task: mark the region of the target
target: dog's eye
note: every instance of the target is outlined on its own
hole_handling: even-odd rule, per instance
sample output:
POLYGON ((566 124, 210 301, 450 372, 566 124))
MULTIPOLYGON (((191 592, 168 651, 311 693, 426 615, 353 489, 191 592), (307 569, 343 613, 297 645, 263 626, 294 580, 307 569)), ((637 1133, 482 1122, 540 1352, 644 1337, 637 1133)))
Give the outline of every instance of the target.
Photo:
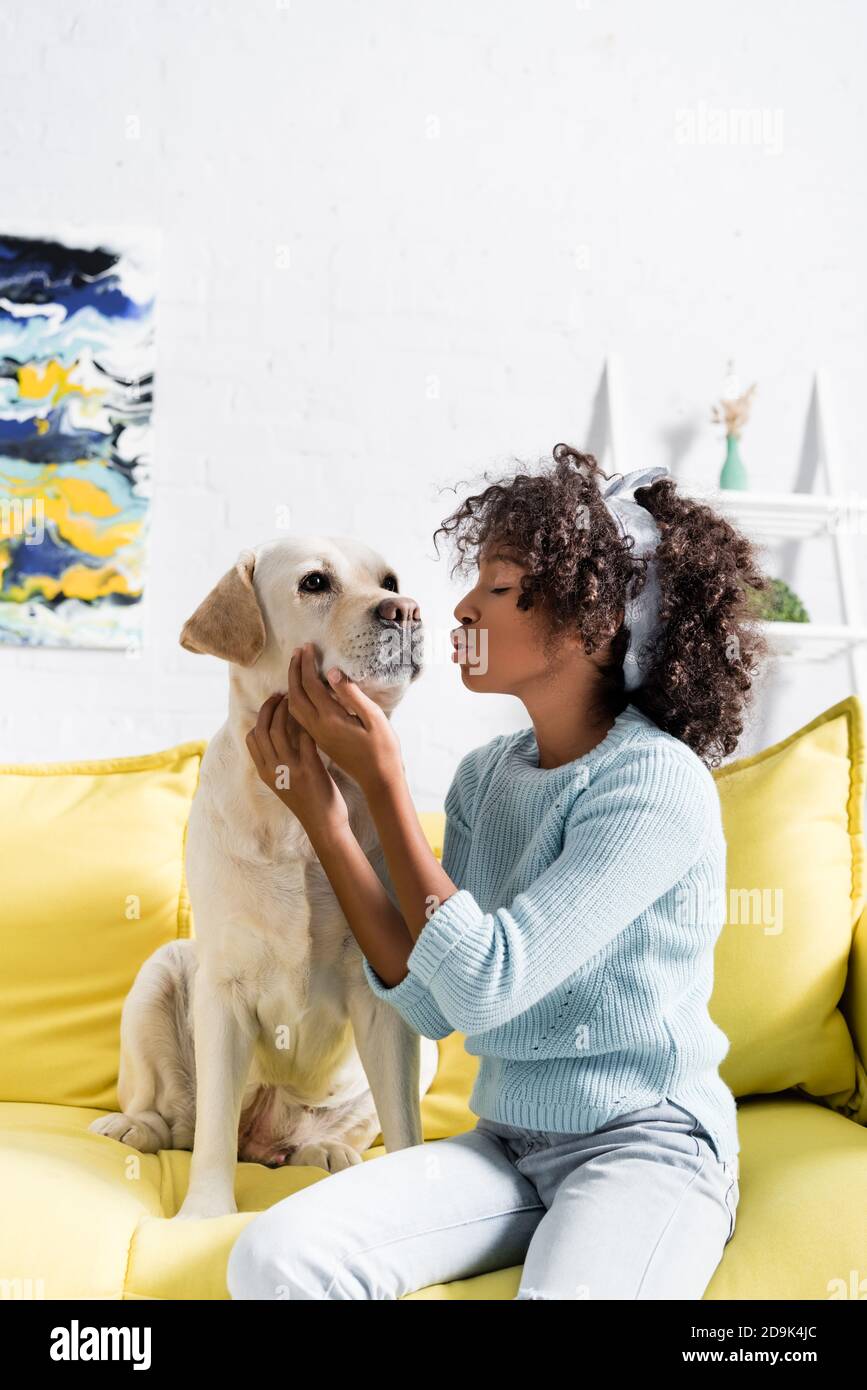
POLYGON ((398 579, 393 575, 387 575, 383 581, 381 587, 389 589, 394 592, 398 592, 399 590, 398 579))
POLYGON ((318 571, 314 571, 304 577, 300 583, 299 588, 300 592, 313 593, 322 593, 330 590, 330 581, 327 575, 318 571))

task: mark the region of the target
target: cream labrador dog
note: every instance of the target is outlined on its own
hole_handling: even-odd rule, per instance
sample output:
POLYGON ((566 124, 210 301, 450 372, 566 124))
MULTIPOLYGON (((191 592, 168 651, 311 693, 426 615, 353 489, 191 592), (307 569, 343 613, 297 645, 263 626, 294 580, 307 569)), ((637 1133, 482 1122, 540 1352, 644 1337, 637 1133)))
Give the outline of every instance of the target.
MULTIPOLYGON (((189 1186, 178 1219, 211 1217, 235 1212, 235 1160, 312 1165, 334 1172, 356 1163, 380 1130, 388 1152, 422 1142, 419 1100, 432 1083, 438 1064, 437 1042, 414 1034, 394 1008, 376 998, 363 976, 361 952, 300 822, 259 778, 245 740, 266 697, 285 688, 292 649, 312 641, 321 657, 319 673, 338 665, 389 716, 421 669, 421 623, 415 601, 400 594, 396 573, 372 549, 342 537, 308 537, 273 541, 244 552, 183 626, 180 642, 189 651, 217 655, 229 663, 229 716, 207 746, 188 822, 185 862, 197 938, 166 943, 143 963, 122 1011, 118 1096, 123 1110, 98 1119, 89 1128, 145 1152, 192 1148, 189 1186)), ((396 903, 374 824, 359 786, 319 750, 347 803, 353 832, 396 903)))

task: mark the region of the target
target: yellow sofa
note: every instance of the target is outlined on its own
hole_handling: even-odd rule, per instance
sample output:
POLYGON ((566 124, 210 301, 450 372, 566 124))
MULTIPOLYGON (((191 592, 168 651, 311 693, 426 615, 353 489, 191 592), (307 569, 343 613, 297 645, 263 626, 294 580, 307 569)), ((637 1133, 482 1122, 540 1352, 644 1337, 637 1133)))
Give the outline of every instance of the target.
MULTIPOLYGON (((73 764, 0 767, 3 890, 0 918, 0 1298, 226 1299, 225 1268, 229 1249, 251 1214, 328 1175, 320 1168, 237 1165, 238 1214, 201 1223, 170 1223, 185 1191, 191 1155, 173 1150, 147 1156, 87 1130, 95 1116, 115 1108, 120 1008, 140 963, 162 942, 194 931, 183 876, 184 829, 205 743, 195 742, 143 757, 73 764)), ((740 1203, 736 1231, 705 1295, 707 1299, 826 1299, 862 1297, 867 1250, 867 935, 863 880, 864 727, 862 705, 851 696, 764 752, 716 770, 728 845, 728 921, 718 943, 711 1013, 732 1042, 721 1072, 738 1099, 741 1146, 740 1203)), ((440 1068, 421 1108, 426 1141, 470 1129, 476 1118, 466 1105, 477 1060, 465 1053, 460 1033, 439 1041, 440 1068)), ((511 1299, 521 1271, 514 1267, 413 1292, 418 1299, 511 1299)), ((442 814, 422 816, 431 847, 441 854, 442 814)), ((373 1162, 385 1152, 379 1141, 363 1157, 373 1162)))

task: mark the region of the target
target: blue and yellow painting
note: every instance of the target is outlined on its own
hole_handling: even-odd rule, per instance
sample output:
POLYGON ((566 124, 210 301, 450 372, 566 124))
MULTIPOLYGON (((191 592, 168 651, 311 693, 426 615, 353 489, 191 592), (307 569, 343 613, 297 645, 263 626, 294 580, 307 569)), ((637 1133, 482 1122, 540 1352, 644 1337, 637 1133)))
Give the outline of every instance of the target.
POLYGON ((145 236, 121 246, 82 237, 17 236, 0 233, 0 643, 18 646, 129 648, 141 644, 144 554, 150 500, 156 242, 145 236))

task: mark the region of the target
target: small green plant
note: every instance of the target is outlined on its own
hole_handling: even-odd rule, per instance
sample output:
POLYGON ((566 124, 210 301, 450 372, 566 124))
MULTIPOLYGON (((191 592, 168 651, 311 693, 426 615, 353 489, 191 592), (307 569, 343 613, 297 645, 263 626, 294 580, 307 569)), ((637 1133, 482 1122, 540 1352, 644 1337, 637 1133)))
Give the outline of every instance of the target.
POLYGON ((784 581, 774 578, 766 590, 748 589, 749 600, 754 612, 758 618, 768 621, 787 622, 810 622, 809 616, 801 600, 784 581))

